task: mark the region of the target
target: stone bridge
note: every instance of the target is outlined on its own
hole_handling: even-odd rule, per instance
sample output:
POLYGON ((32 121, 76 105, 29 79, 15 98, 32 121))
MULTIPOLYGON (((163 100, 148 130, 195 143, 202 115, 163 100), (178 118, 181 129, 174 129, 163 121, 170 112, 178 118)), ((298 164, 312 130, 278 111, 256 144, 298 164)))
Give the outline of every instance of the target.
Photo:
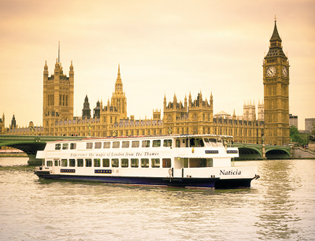
POLYGON ((281 159, 290 158, 291 156, 291 147, 289 146, 283 146, 258 144, 238 143, 233 143, 232 146, 234 147, 238 147, 239 149, 239 156, 241 156, 237 159, 247 160, 246 159, 250 160, 259 159, 281 159))

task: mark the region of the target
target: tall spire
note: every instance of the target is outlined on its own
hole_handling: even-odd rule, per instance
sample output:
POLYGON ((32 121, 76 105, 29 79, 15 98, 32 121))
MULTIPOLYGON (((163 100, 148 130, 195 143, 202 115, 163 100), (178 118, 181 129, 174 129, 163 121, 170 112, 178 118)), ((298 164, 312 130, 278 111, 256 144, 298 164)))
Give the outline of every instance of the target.
POLYGON ((60 63, 60 40, 58 43, 58 63, 60 63))
POLYGON ((123 86, 121 78, 120 69, 120 63, 118 66, 118 70, 117 77, 115 85, 115 91, 123 91, 123 86))
POLYGON ((281 57, 287 58, 284 53, 282 47, 282 41, 278 32, 276 23, 276 19, 275 18, 275 23, 273 32, 269 42, 270 42, 269 50, 265 58, 272 58, 280 56, 281 57))
POLYGON ((271 38, 270 41, 280 41, 281 42, 282 41, 278 32, 276 22, 276 17, 275 20, 275 24, 273 33, 271 38))

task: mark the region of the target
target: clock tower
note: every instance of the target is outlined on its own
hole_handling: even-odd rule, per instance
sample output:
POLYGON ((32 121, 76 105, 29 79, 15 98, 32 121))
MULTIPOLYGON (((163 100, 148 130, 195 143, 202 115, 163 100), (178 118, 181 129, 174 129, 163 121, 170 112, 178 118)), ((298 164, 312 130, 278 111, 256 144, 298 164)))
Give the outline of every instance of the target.
POLYGON ((277 30, 276 19, 275 21, 274 29, 270 41, 269 50, 263 61, 263 73, 264 95, 264 121, 265 123, 264 130, 265 144, 282 145, 289 143, 289 67, 289 62, 287 57, 284 53, 282 47, 282 41, 277 30))

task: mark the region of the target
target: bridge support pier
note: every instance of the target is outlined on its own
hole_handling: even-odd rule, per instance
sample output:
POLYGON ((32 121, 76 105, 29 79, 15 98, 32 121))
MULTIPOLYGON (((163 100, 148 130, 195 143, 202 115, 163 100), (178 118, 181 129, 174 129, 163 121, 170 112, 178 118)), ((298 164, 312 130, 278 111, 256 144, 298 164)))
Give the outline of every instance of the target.
POLYGON ((41 166, 42 164, 42 160, 38 159, 36 159, 36 155, 32 154, 28 154, 29 159, 28 161, 28 165, 33 166, 41 166))
POLYGON ((266 157, 265 144, 262 144, 262 159, 268 159, 266 157))

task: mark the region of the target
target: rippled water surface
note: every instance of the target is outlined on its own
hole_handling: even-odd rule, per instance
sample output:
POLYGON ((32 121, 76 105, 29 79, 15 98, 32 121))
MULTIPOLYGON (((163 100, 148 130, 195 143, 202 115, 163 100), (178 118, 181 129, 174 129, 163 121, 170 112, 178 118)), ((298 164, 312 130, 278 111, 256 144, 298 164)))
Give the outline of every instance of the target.
POLYGON ((38 179, 33 173, 34 167, 23 166, 27 163, 27 158, 0 158, 0 240, 157 240, 277 240, 281 239, 290 240, 315 240, 315 187, 314 182, 315 160, 278 160, 235 162, 235 166, 257 166, 261 178, 252 182, 252 188, 243 190, 198 190, 123 186, 78 182, 47 181, 38 179))

